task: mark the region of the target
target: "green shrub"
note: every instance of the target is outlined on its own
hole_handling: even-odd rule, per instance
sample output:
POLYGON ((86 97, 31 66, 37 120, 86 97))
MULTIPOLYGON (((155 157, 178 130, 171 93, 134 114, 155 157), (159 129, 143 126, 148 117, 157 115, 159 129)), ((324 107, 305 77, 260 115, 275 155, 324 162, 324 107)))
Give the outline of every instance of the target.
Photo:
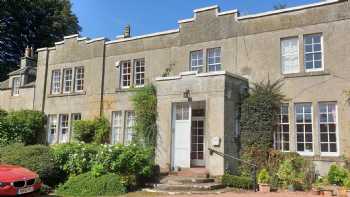
POLYGON ((90 173, 85 173, 77 176, 73 176, 69 178, 67 182, 59 187, 56 192, 59 196, 114 196, 123 194, 127 192, 127 186, 122 177, 111 173, 96 177, 90 173))
POLYGON ((97 163, 93 165, 91 170, 91 174, 95 177, 98 177, 107 173, 106 169, 104 168, 102 164, 99 164, 97 163))
POLYGON ((269 184, 270 182, 270 176, 268 170, 267 172, 267 168, 266 170, 265 168, 261 170, 258 175, 258 183, 261 184, 269 184))
MULTIPOLYGON (((258 170, 265 168, 267 169, 271 177, 271 187, 276 189, 282 185, 283 187, 283 180, 279 179, 277 174, 282 163, 287 160, 291 161, 292 165, 295 170, 297 175, 303 172, 304 176, 302 180, 303 184, 303 189, 307 189, 311 187, 312 184, 315 180, 315 171, 313 163, 301 156, 297 153, 290 152, 286 153, 273 149, 265 150, 255 148, 245 149, 251 151, 240 158, 250 160, 258 166, 258 170)), ((242 176, 251 176, 251 167, 244 165, 240 165, 240 171, 242 176)))
POLYGON ((4 147, 1 149, 0 162, 1 163, 11 164, 16 165, 22 166, 27 168, 38 173, 43 182, 48 185, 53 186, 66 178, 65 173, 58 168, 56 166, 54 162, 52 152, 48 146, 41 145, 37 145, 25 146, 21 144, 13 144, 4 147))
POLYGON ((95 175, 101 173, 98 168, 103 168, 106 172, 113 173, 125 176, 134 176, 139 184, 143 183, 145 179, 152 177, 154 168, 153 149, 135 145, 124 146, 122 145, 102 145, 80 144, 62 144, 53 146, 55 160, 67 174, 73 175, 77 175, 91 171, 94 171, 95 175))
POLYGON ((103 117, 101 117, 94 120, 95 130, 94 142, 98 144, 104 144, 109 142, 110 126, 110 124, 107 118, 103 117))
POLYGON ((265 82, 255 83, 249 94, 249 96, 244 99, 241 108, 241 120, 240 118, 241 134, 240 139, 243 151, 246 148, 256 147, 258 149, 266 150, 272 148, 273 142, 273 133, 277 131, 277 120, 280 107, 280 104, 284 97, 280 91, 281 85, 280 80, 273 83, 271 83, 269 79, 265 84, 265 82))
POLYGON ((349 172, 344 168, 340 166, 336 165, 331 165, 331 166, 328 173, 328 180, 330 184, 334 184, 339 186, 343 186, 348 178, 349 176, 349 172))
POLYGON ((109 134, 110 130, 109 121, 104 117, 100 117, 102 118, 97 118, 93 120, 82 120, 76 121, 73 123, 74 131, 74 138, 79 141, 86 143, 91 143, 93 142, 97 144, 101 144, 108 143, 109 139, 109 134))
POLYGON ((79 144, 74 143, 70 144, 60 144, 53 146, 53 151, 54 159, 57 164, 60 168, 62 170, 68 174, 71 175, 77 175, 90 171, 93 164, 93 162, 98 152, 98 145, 86 144, 79 144))
POLYGON ((0 109, 0 118, 5 117, 7 115, 7 111, 6 111, 2 109, 0 109))
POLYGON ((74 131, 73 135, 75 139, 82 142, 89 143, 93 142, 95 134, 95 130, 94 121, 92 120, 76 120, 78 121, 74 121, 73 126, 74 127, 74 131))
POLYGON ((24 143, 22 144, 30 145, 44 142, 44 137, 45 131, 44 127, 45 123, 45 115, 41 112, 29 110, 23 110, 17 111, 7 113, 2 113, 0 120, 0 144, 5 145, 16 143, 24 143))
POLYGON ((249 189, 253 188, 253 182, 251 178, 249 177, 238 176, 232 175, 225 173, 222 178, 222 184, 228 187, 231 187, 243 189, 249 189))

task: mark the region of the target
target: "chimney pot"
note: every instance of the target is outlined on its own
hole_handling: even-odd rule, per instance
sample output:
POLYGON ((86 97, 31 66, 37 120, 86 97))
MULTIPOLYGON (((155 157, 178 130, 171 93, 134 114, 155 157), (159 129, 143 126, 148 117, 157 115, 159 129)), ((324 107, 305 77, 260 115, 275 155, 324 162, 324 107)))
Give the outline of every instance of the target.
POLYGON ((128 38, 131 37, 131 29, 130 25, 127 25, 124 29, 124 38, 128 38))
POLYGON ((25 50, 25 57, 31 57, 31 50, 28 45, 25 50))

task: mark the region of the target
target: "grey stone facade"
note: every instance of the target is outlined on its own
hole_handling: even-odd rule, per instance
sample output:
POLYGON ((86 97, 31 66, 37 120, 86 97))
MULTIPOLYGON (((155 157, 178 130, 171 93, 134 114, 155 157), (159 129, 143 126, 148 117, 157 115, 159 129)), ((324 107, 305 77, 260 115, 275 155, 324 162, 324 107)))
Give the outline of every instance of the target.
MULTIPOLYGON (((287 97, 283 114, 289 120, 282 122, 285 129, 283 144, 290 151, 296 151, 314 160, 320 173, 324 174, 331 162, 341 162, 344 156, 349 156, 350 126, 349 122, 350 112, 347 92, 350 86, 350 38, 350 3, 346 0, 330 0, 308 5, 252 15, 240 16, 237 10, 221 12, 217 6, 194 10, 194 18, 178 21, 179 29, 135 37, 121 36, 112 41, 101 38, 91 40, 74 35, 65 37, 63 41, 57 42, 54 47, 38 49, 36 68, 29 67, 36 70, 36 80, 34 84, 23 79, 17 96, 12 95, 13 76, 1 83, 0 98, 0 108, 11 110, 20 109, 35 109, 57 118, 56 127, 48 125, 48 133, 60 134, 61 130, 70 134, 71 120, 78 114, 83 119, 89 119, 103 115, 112 121, 114 142, 127 143, 132 129, 132 105, 130 97, 134 92, 129 87, 139 87, 143 84, 153 84, 157 87, 159 119, 158 123, 159 131, 156 162, 165 170, 176 169, 177 163, 174 142, 178 119, 173 117, 176 104, 187 103, 190 109, 202 110, 204 126, 196 127, 198 131, 204 128, 204 135, 196 138, 202 138, 201 151, 192 154, 202 157, 202 161, 194 160, 190 165, 196 163, 206 167, 212 175, 222 175, 225 169, 233 168, 235 164, 214 155, 210 156, 206 148, 211 148, 234 155, 236 149, 234 140, 238 126, 236 122, 237 106, 242 89, 250 84, 268 79, 274 80, 283 79, 282 91, 287 97), (193 64, 199 65, 203 73, 189 72, 193 64), (292 65, 292 72, 285 72, 283 65, 292 65), (53 80, 56 76, 58 86, 53 86, 53 80), (75 79, 81 78, 81 70, 83 74, 83 82, 75 79)), ((186 127, 186 120, 179 118, 179 125, 186 127)), ((60 142, 61 137, 57 136, 52 143, 60 142)), ((186 167, 187 154, 182 161, 186 167)), ((66 141, 71 138, 67 134, 66 141)), ((193 120, 199 119, 193 116, 193 120)))

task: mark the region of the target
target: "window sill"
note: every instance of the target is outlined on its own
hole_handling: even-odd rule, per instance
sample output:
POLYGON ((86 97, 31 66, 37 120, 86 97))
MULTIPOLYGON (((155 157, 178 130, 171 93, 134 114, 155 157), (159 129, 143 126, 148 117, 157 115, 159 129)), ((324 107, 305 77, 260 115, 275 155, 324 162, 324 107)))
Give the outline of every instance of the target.
POLYGON ((330 75, 330 73, 325 71, 315 71, 313 72, 308 72, 298 73, 286 74, 282 74, 284 78, 291 78, 306 77, 319 76, 323 76, 330 75))
POLYGON ((48 95, 48 98, 59 97, 71 96, 86 95, 86 91, 83 91, 79 92, 66 93, 56 94, 52 94, 48 95))
POLYGON ((118 93, 121 92, 134 92, 139 91, 145 86, 139 86, 141 87, 137 87, 123 88, 118 88, 114 91, 118 93))

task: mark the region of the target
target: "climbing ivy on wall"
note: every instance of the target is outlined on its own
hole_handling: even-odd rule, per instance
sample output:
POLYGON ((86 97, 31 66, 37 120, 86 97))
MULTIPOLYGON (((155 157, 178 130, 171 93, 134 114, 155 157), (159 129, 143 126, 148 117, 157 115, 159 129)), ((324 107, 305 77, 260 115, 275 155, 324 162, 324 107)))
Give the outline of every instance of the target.
POLYGON ((135 119, 136 142, 141 143, 147 146, 155 147, 156 143, 157 129, 156 125, 157 113, 157 104, 156 91, 154 85, 149 85, 137 90, 135 94, 133 95, 132 100, 136 118, 135 119))

